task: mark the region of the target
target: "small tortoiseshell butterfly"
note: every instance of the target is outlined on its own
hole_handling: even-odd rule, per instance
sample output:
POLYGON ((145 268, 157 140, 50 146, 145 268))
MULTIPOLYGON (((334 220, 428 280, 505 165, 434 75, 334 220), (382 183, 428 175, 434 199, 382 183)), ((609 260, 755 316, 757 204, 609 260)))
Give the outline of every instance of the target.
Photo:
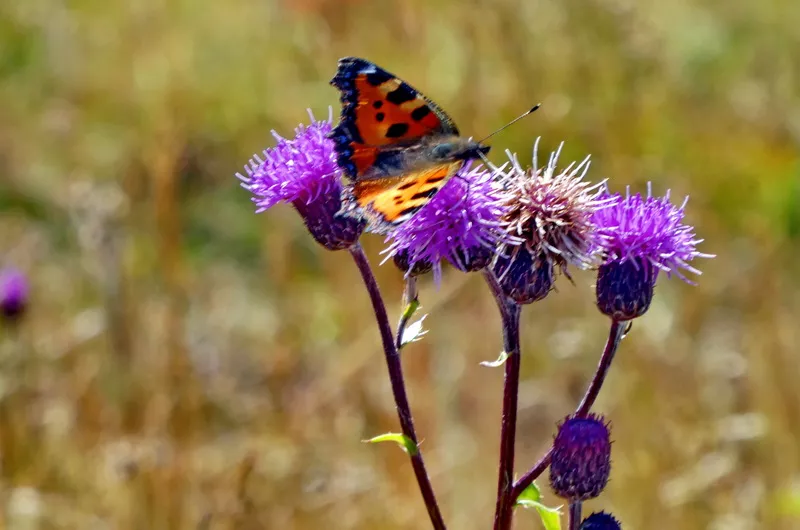
POLYGON ((348 181, 345 187, 342 214, 363 216, 368 222, 369 231, 386 234, 410 218, 425 205, 468 160, 479 158, 489 151, 489 146, 461 137, 453 121, 438 106, 402 80, 364 59, 349 57, 339 60, 338 71, 330 83, 341 91, 342 108, 340 122, 329 134, 335 144, 338 165, 343 169, 348 181))

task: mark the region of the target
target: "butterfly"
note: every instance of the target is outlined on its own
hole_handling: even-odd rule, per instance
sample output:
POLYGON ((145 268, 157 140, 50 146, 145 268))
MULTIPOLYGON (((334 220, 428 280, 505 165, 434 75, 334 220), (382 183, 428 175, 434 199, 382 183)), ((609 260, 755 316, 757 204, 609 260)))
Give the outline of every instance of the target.
POLYGON ((399 78, 365 59, 348 57, 340 60, 331 84, 340 90, 342 107, 340 121, 330 134, 335 146, 337 162, 346 176, 341 214, 360 216, 367 220, 369 231, 386 235, 418 212, 469 160, 481 158, 490 150, 489 146, 461 137, 452 119, 437 105, 399 78))

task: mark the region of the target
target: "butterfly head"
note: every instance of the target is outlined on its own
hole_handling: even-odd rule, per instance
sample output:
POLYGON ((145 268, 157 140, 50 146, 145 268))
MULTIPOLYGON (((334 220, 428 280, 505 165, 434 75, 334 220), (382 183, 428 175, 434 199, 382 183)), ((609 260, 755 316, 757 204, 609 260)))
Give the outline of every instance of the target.
POLYGON ((490 146, 464 138, 455 137, 442 142, 437 143, 430 148, 430 157, 431 161, 439 162, 466 161, 481 158, 490 151, 490 146))

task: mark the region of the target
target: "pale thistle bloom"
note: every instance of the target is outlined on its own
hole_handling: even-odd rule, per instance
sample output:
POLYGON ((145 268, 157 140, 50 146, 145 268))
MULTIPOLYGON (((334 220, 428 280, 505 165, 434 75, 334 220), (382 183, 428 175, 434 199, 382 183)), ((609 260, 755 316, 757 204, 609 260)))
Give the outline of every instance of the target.
POLYGON ((594 225, 591 219, 595 211, 608 205, 611 201, 603 196, 603 183, 592 184, 584 180, 589 167, 589 157, 578 163, 572 163, 558 171, 557 166, 563 143, 550 156, 546 167, 538 167, 538 138, 533 151, 533 168, 524 169, 514 154, 507 152, 511 163, 508 170, 499 172, 501 181, 507 190, 505 223, 507 232, 512 239, 501 246, 494 268, 506 295, 520 303, 529 303, 545 297, 552 288, 557 270, 568 275, 567 266, 571 264, 581 268, 591 267, 594 263, 596 247, 594 225))

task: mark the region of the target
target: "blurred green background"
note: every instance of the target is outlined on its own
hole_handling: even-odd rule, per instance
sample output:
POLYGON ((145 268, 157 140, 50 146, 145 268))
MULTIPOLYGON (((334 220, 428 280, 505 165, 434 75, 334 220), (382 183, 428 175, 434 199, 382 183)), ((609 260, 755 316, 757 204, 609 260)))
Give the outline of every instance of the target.
MULTIPOLYGON (((608 490, 584 509, 611 509, 629 529, 800 529, 800 250, 800 3, 795 0, 547 0, 276 1, 138 0, 134 2, 8 0, 0 4, 0 265, 15 265, 28 273, 34 288, 29 312, 17 331, 0 336, 0 528, 25 529, 421 529, 429 526, 406 456, 392 445, 364 446, 359 440, 398 428, 369 301, 347 253, 328 253, 315 244, 289 206, 258 215, 234 176, 252 154, 272 145, 271 128, 288 135, 311 108, 319 118, 338 108, 338 93, 327 84, 341 55, 363 55, 399 75, 443 106, 467 135, 484 135, 540 100, 542 110, 494 138, 493 161, 500 162, 506 147, 526 158, 537 135, 548 153, 564 140, 563 164, 592 154, 591 180, 609 178, 612 189, 642 191, 651 180, 656 194, 691 195, 687 217, 716 259, 694 262, 704 273, 696 287, 662 277, 653 306, 625 340, 597 406, 613 423, 614 465, 608 490)), ((409 390, 427 462, 449 526, 454 529, 489 528, 494 507, 502 373, 478 365, 497 356, 501 344, 495 307, 480 277, 447 270, 440 290, 426 280, 421 287, 430 335, 404 352, 409 390)), ((523 313, 523 381, 520 400, 518 473, 534 462, 550 442, 554 424, 575 406, 596 364, 608 323, 593 306, 592 274, 583 273, 523 313)), ((394 320, 400 308, 401 276, 390 264, 376 269, 394 320)), ((517 529, 539 529, 535 513, 518 511, 517 529)), ((367 251, 377 264, 382 240, 365 236, 367 251)))

